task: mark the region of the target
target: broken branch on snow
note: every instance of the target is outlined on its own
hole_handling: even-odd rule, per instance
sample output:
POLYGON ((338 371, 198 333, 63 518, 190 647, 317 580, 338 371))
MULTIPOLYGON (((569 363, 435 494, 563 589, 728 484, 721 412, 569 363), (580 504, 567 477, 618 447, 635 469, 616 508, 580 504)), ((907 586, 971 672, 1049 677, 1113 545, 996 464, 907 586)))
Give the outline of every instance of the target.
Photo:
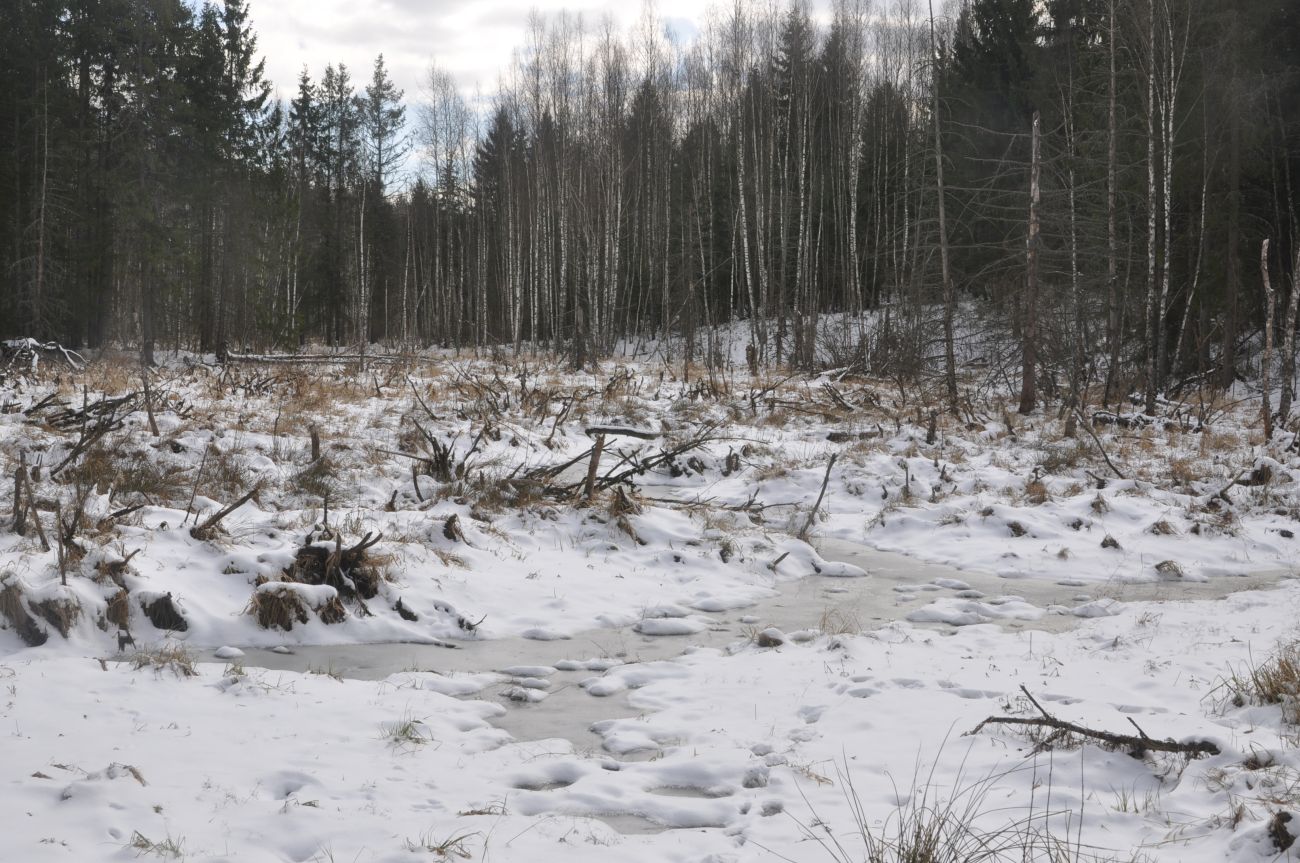
POLYGON ((1025 717, 991 716, 979 723, 969 734, 976 734, 989 724, 1006 724, 1049 728, 1098 741, 1111 748, 1126 750, 1135 757, 1140 757, 1147 751, 1179 753, 1194 757, 1220 754, 1220 748, 1211 741, 1203 740, 1180 742, 1170 738, 1158 739, 1149 737, 1138 728, 1140 736, 1091 729, 1053 716, 1021 684, 1020 689, 1040 713, 1042 717, 1025 717))

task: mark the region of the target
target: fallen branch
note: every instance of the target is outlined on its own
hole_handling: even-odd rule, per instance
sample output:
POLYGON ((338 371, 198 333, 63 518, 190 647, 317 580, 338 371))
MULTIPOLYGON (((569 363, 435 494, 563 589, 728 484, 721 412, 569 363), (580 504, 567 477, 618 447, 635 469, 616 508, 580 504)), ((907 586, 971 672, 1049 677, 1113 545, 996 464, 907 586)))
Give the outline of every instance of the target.
POLYGON ((260 480, 245 494, 234 502, 223 508, 200 524, 190 529, 190 533, 193 538, 203 541, 211 539, 217 527, 222 520, 251 499, 260 491, 261 485, 260 480))
POLYGON ((1114 474, 1121 480, 1127 479, 1119 470, 1110 459, 1103 446, 1100 440, 1092 428, 1092 424, 1085 418, 1079 409, 1075 407, 1075 413, 1082 422, 1082 425, 1094 442, 1103 459, 1114 474))
POLYGON ((645 440, 653 440, 659 437, 659 433, 625 427, 605 426, 593 426, 585 429, 586 434, 590 437, 605 435, 614 436, 624 436, 633 437, 645 440))
POLYGON ((1021 690, 1042 716, 1038 717, 1022 717, 990 716, 978 724, 969 734, 979 733, 988 724, 1006 724, 1050 728, 1092 739, 1116 749, 1125 749, 1136 758, 1149 751, 1180 753, 1193 757, 1219 754, 1220 750, 1216 744, 1207 740, 1180 742, 1168 738, 1160 740, 1149 737, 1138 728, 1140 736, 1121 734, 1087 728, 1071 722, 1059 719, 1047 712, 1022 684, 1021 690))
POLYGON ((80 426, 78 439, 61 462, 51 470, 49 475, 52 478, 82 455, 109 433, 122 427, 122 423, 118 411, 124 407, 128 412, 133 409, 135 393, 113 400, 105 399, 93 404, 88 404, 78 411, 66 411, 59 417, 49 419, 50 425, 59 428, 66 428, 79 422, 80 426))
POLYGON ((119 509, 100 519, 97 523, 97 529, 104 530, 111 526, 114 521, 129 515, 143 508, 147 504, 137 504, 119 509))
POLYGON ((830 457, 823 480, 820 491, 815 503, 798 535, 798 539, 805 540, 813 524, 817 512, 826 492, 831 472, 838 458, 838 453, 834 453, 830 457))
POLYGON ((32 481, 29 474, 23 472, 22 479, 24 490, 23 505, 26 509, 31 525, 35 527, 43 551, 48 552, 51 548, 43 528, 38 510, 37 511, 35 493, 32 487, 32 481))
POLYGON ((1242 484, 1243 477, 1252 471, 1252 468, 1243 468, 1236 476, 1220 489, 1207 497, 1206 502, 1216 499, 1220 499, 1229 504, 1233 504, 1227 494, 1235 485, 1242 484))
MULTIPOLYGON (((595 445, 577 456, 562 463, 533 469, 525 474, 526 478, 541 483, 546 493, 559 499, 572 498, 590 489, 593 494, 630 481, 634 477, 675 461, 679 457, 713 441, 716 425, 704 425, 692 438, 643 459, 632 453, 618 452, 620 460, 605 473, 591 477, 590 484, 586 475, 577 482, 565 485, 552 485, 552 481, 569 467, 598 455, 595 445)), ((588 462, 589 474, 594 460, 588 462)), ((591 432, 597 432, 598 428, 592 427, 591 432)), ((602 441, 601 452, 605 448, 602 441)), ((604 436, 598 434, 598 440, 604 436)))

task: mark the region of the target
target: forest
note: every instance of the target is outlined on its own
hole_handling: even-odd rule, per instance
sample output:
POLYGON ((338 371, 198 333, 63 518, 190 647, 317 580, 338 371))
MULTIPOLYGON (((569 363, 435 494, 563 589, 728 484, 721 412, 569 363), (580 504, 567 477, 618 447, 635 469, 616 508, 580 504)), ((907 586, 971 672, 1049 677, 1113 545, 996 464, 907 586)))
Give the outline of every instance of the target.
POLYGON ((1275 863, 1300 860, 1300 415, 1294 404, 1300 299, 1300 1, 1263 0, 724 0, 689 21, 644 10, 629 28, 557 10, 518 15, 513 60, 473 94, 430 33, 423 81, 406 80, 414 20, 509 18, 512 3, 306 0, 0 0, 0 758, 0 861, 525 861, 529 863, 1275 863), (267 54, 293 16, 363 62, 319 56, 287 82, 267 73, 298 61, 267 54), (359 21, 405 42, 362 45, 359 21))
POLYGON ((1065 400, 1098 385, 1104 401, 1132 392, 1155 398, 1192 380, 1226 386, 1250 371, 1256 344, 1278 342, 1283 377, 1293 377, 1300 222, 1300 8, 1280 0, 1047 0, 976 0, 934 5, 905 0, 837 0, 830 9, 739 2, 714 8, 696 39, 670 39, 650 14, 628 34, 569 14, 533 15, 521 30, 517 61, 484 104, 472 104, 436 64, 420 94, 398 91, 379 56, 370 70, 304 68, 287 101, 273 100, 255 35, 256 7, 239 0, 192 9, 180 0, 14 0, 0 13, 0 335, 136 350, 148 364, 157 350, 296 351, 307 345, 549 349, 580 367, 631 342, 674 335, 685 361, 716 362, 716 328, 733 323, 747 330, 749 366, 844 367, 935 382, 955 402, 963 338, 982 326, 1006 333, 1025 411, 1043 388, 1065 400), (857 323, 827 330, 827 316, 857 323))

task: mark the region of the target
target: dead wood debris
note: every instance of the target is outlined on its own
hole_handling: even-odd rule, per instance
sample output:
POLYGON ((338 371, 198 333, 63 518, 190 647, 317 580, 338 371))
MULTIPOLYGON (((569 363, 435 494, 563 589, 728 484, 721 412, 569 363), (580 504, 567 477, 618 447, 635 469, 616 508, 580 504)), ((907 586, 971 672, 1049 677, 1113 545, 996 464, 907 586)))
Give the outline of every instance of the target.
POLYGON ((1098 741, 1107 748, 1126 751, 1134 757, 1140 758, 1150 751, 1177 753, 1192 757, 1220 754, 1220 748, 1211 741, 1203 740, 1180 742, 1169 738, 1157 739, 1149 737, 1130 718, 1130 721, 1139 732, 1137 736, 1092 729, 1064 720, 1059 719, 1048 713, 1023 685, 1019 688, 1042 716, 1035 717, 990 716, 977 725, 969 734, 979 733, 987 724, 1005 724, 1049 728, 1058 734, 1072 734, 1098 741))
POLYGON ((341 536, 335 535, 333 548, 325 544, 313 543, 310 534, 307 542, 296 551, 294 562, 284 571, 285 580, 304 584, 333 586, 343 599, 356 602, 364 608, 364 600, 377 596, 381 570, 369 556, 367 552, 383 539, 383 534, 367 532, 359 542, 345 549, 341 536))

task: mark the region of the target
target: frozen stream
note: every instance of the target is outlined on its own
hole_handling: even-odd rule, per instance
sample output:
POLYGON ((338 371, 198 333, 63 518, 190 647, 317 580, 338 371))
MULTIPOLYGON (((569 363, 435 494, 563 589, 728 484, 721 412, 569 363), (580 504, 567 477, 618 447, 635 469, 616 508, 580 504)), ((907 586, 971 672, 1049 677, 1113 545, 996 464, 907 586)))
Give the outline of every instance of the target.
MULTIPOLYGON (((709 629, 692 635, 647 637, 628 628, 591 630, 560 641, 542 641, 514 638, 459 641, 457 649, 425 644, 400 643, 299 646, 288 654, 246 647, 243 665, 275 670, 318 671, 349 678, 379 680, 401 671, 454 672, 502 672, 528 666, 551 668, 565 660, 609 659, 627 663, 672 659, 696 647, 724 648, 772 625, 789 634, 811 629, 870 630, 900 619, 940 597, 982 597, 985 602, 1011 594, 1033 607, 1076 606, 1093 599, 1108 598, 1127 601, 1219 598, 1238 591, 1271 586, 1285 574, 1277 572, 1193 582, 1095 582, 1084 585, 1035 579, 1007 579, 953 569, 839 540, 823 540, 817 548, 826 560, 854 564, 868 571, 866 579, 812 576, 775 583, 772 594, 747 608, 707 615, 713 622, 709 629)), ((580 751, 597 748, 601 740, 589 727, 598 720, 635 716, 638 712, 624 693, 602 698, 590 695, 577 684, 599 672, 585 669, 549 673, 546 699, 532 703, 501 699, 510 709, 495 722, 519 741, 567 739, 580 751)), ((1035 620, 1005 619, 990 621, 1009 629, 1067 630, 1081 619, 1070 614, 1047 614, 1035 620)), ((509 673, 476 697, 501 696, 514 685, 509 673)), ((951 632, 949 623, 919 624, 951 632)))

